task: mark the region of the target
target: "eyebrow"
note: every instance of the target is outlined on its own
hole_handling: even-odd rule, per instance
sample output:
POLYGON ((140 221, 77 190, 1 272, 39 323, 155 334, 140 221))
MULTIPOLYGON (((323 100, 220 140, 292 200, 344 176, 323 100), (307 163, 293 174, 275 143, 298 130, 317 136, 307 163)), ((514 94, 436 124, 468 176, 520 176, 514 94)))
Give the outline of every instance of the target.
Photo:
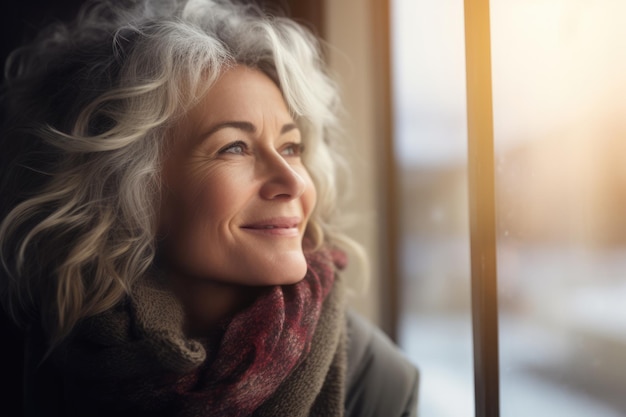
MULTIPOLYGON (((218 131, 225 128, 233 128, 241 130, 248 133, 255 133, 257 130, 254 124, 244 121, 225 121, 227 122, 222 122, 212 127, 209 131, 202 135, 203 138, 207 138, 209 137, 218 131)), ((299 129, 295 123, 288 123, 283 125, 279 134, 283 135, 294 129, 299 129)))

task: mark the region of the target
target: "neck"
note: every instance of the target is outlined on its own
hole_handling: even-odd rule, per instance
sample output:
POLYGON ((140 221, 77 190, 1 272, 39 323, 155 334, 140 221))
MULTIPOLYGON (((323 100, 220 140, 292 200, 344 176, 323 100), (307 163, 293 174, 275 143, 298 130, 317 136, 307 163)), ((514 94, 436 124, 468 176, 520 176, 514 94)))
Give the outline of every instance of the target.
POLYGON ((182 302, 187 317, 186 330, 189 336, 202 336, 219 326, 223 321, 231 317, 251 304, 264 289, 260 287, 256 287, 228 284, 206 279, 202 279, 183 277, 172 277, 173 290, 182 302))

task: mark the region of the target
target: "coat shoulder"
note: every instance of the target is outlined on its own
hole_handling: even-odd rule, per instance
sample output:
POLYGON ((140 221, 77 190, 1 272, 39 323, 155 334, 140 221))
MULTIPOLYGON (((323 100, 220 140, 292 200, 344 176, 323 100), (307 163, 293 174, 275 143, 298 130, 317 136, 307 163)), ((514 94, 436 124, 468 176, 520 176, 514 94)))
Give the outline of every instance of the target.
POLYGON ((418 371, 384 333, 366 320, 350 310, 347 315, 348 344, 347 353, 348 359, 346 401, 346 417, 386 416, 393 417, 413 417, 417 415, 417 395, 419 379, 418 371))

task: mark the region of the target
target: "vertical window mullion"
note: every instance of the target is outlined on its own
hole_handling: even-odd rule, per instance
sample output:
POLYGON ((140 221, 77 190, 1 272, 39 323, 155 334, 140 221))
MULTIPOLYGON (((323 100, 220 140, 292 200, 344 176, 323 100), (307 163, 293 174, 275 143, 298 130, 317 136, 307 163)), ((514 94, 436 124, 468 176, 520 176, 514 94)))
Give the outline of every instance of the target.
POLYGON ((470 230, 472 309, 474 356, 475 406, 477 417, 499 417, 499 375, 498 330, 495 213, 493 123, 491 69, 489 0, 465 0, 465 28, 467 99, 469 205, 470 230))

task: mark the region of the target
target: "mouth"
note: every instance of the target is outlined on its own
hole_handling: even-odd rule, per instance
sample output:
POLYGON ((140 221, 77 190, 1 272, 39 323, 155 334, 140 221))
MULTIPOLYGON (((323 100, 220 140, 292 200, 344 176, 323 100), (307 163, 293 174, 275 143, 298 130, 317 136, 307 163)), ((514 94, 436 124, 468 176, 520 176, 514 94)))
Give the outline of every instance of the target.
POLYGON ((299 227, 302 221, 300 217, 278 217, 259 220, 242 225, 241 229, 254 233, 272 236, 297 236, 300 234, 299 227))

